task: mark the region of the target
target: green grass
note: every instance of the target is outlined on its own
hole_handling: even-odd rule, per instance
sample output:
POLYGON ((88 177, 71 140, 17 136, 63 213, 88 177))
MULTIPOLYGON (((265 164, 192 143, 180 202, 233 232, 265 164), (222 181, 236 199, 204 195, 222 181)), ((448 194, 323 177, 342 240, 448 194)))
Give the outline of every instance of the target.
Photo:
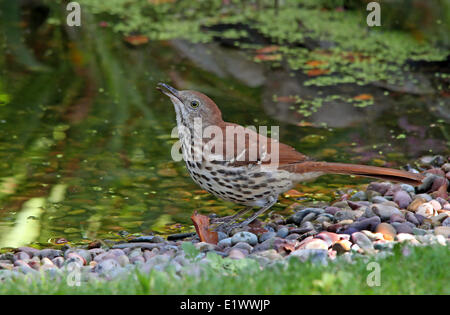
POLYGON ((404 256, 400 248, 396 248, 393 255, 377 261, 380 267, 380 285, 371 287, 367 283, 367 278, 374 270, 367 267, 370 260, 359 260, 353 264, 341 261, 324 266, 315 266, 309 263, 303 263, 295 259, 284 266, 272 266, 261 270, 255 260, 247 259, 236 261, 222 259, 215 255, 211 255, 211 262, 203 268, 204 273, 200 276, 178 275, 172 270, 165 272, 153 271, 149 274, 141 274, 134 272, 120 279, 109 281, 100 281, 82 282, 80 287, 71 287, 64 281, 56 281, 46 277, 34 279, 24 277, 6 280, 0 287, 0 294, 450 294, 450 279, 448 269, 450 258, 447 246, 413 248, 410 255, 404 256))

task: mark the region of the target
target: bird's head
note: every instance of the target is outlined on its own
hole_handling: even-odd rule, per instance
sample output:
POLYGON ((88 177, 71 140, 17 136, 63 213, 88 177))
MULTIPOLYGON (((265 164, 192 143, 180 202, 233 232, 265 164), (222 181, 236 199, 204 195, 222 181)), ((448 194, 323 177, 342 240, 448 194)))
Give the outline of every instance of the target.
POLYGON ((223 122, 221 112, 215 103, 207 96, 199 92, 190 90, 185 90, 179 91, 169 85, 162 83, 158 83, 157 89, 170 98, 175 108, 178 125, 181 121, 184 125, 193 124, 195 118, 201 118, 204 127, 211 125, 218 125, 223 122))

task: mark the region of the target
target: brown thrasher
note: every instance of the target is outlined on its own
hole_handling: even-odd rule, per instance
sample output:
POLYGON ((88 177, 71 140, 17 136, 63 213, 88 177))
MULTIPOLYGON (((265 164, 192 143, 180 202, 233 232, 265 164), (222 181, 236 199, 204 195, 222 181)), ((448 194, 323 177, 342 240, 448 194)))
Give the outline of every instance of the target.
POLYGON ((200 92, 187 90, 179 91, 166 84, 159 83, 157 89, 169 97, 175 108, 182 154, 191 177, 201 187, 212 194, 222 199, 247 206, 247 208, 232 216, 227 217, 224 221, 229 223, 237 219, 254 207, 261 207, 258 211, 239 225, 244 226, 269 209, 277 200, 280 194, 292 188, 296 183, 312 180, 324 174, 344 174, 371 177, 416 185, 421 183, 425 175, 394 169, 362 165, 311 161, 307 156, 296 151, 292 147, 257 133, 251 129, 223 121, 221 112, 215 103, 208 97, 200 92))

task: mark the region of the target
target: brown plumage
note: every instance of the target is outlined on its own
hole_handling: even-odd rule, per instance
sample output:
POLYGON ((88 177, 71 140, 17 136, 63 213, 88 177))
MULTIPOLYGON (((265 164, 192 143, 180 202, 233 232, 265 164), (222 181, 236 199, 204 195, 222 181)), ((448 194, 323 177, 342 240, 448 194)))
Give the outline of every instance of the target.
MULTIPOLYGON (((262 208, 248 219, 244 221, 242 225, 248 224, 259 215, 271 207, 278 200, 278 195, 290 189, 298 182, 312 180, 324 174, 343 174, 370 177, 415 185, 420 184, 425 175, 388 168, 360 165, 339 163, 317 162, 298 152, 292 147, 233 123, 223 121, 221 112, 215 103, 208 96, 196 91, 179 91, 165 84, 160 83, 158 87, 163 93, 169 96, 175 108, 182 150, 188 171, 195 182, 203 188, 219 198, 252 207, 257 206, 262 208), (195 144, 195 135, 200 134, 201 140, 198 148, 201 152, 200 159, 194 160, 195 144)), ((231 218, 235 220, 246 211, 243 211, 231 218)))

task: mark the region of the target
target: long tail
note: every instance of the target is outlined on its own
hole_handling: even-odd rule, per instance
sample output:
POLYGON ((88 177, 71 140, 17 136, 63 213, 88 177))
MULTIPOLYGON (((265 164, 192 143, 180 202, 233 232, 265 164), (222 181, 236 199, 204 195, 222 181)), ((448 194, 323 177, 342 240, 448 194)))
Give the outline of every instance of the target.
POLYGON ((322 172, 332 174, 341 174, 362 176, 366 177, 370 177, 415 185, 420 185, 425 176, 422 174, 408 172, 406 171, 388 168, 362 165, 338 163, 318 162, 314 162, 304 162, 292 164, 286 167, 289 171, 297 173, 318 172, 322 172))

